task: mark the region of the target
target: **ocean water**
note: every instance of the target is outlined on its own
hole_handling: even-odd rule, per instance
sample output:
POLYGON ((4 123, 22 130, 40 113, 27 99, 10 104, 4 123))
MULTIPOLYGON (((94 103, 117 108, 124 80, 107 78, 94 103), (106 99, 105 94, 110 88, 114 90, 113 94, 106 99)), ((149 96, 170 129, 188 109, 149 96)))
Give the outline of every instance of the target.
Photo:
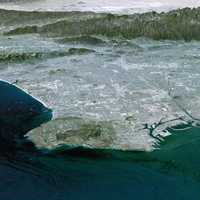
POLYGON ((26 138, 35 144, 35 149, 21 148, 13 155, 3 152, 0 156, 1 180, 0 199, 41 199, 46 198, 54 200, 70 199, 74 200, 81 199, 162 199, 199 199, 200 195, 199 188, 200 183, 199 174, 199 127, 200 73, 199 69, 200 59, 199 49, 200 45, 200 10, 198 1, 122 1, 60 1, 50 1, 3 1, 0 5, 0 78, 22 88, 28 93, 38 98, 53 110, 54 119, 27 133, 26 138))

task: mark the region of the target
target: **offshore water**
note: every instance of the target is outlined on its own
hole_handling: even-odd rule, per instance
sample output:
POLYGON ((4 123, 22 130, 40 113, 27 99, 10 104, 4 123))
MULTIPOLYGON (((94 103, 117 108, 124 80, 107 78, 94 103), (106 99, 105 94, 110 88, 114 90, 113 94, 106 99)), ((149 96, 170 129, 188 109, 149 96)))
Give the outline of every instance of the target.
POLYGON ((150 10, 131 8, 128 13, 125 6, 121 9, 118 4, 111 10, 95 10, 91 12, 95 5, 87 10, 83 2, 71 10, 58 3, 58 7, 53 11, 51 1, 43 6, 42 2, 34 3, 21 1, 17 3, 10 2, 2 3, 0 13, 0 78, 10 82, 22 88, 48 105, 54 112, 53 120, 31 131, 27 135, 28 139, 32 141, 40 152, 34 152, 24 148, 17 151, 15 155, 1 154, 0 167, 1 184, 0 195, 1 199, 41 199, 46 198, 54 200, 71 199, 170 199, 199 199, 200 195, 199 186, 199 118, 200 99, 199 90, 199 72, 200 56, 199 52, 200 8, 191 9, 187 8, 168 11, 172 8, 178 8, 180 4, 165 5, 151 9, 159 12, 142 13, 150 10))

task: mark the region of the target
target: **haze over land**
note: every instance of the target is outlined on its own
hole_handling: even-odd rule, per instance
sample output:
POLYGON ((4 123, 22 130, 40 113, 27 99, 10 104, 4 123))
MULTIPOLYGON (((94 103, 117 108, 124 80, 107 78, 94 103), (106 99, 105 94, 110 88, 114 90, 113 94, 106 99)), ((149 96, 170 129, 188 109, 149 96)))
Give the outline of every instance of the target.
POLYGON ((32 10, 65 11, 89 11, 100 12, 127 13, 144 12, 153 10, 156 11, 168 11, 174 9, 188 7, 196 7, 200 6, 200 1, 198 0, 167 0, 169 1, 163 0, 108 0, 95 0, 97 1, 91 0, 55 0, 38 0, 34 1, 28 0, 2 0, 0 4, 0 8, 10 9, 25 10, 32 10))

